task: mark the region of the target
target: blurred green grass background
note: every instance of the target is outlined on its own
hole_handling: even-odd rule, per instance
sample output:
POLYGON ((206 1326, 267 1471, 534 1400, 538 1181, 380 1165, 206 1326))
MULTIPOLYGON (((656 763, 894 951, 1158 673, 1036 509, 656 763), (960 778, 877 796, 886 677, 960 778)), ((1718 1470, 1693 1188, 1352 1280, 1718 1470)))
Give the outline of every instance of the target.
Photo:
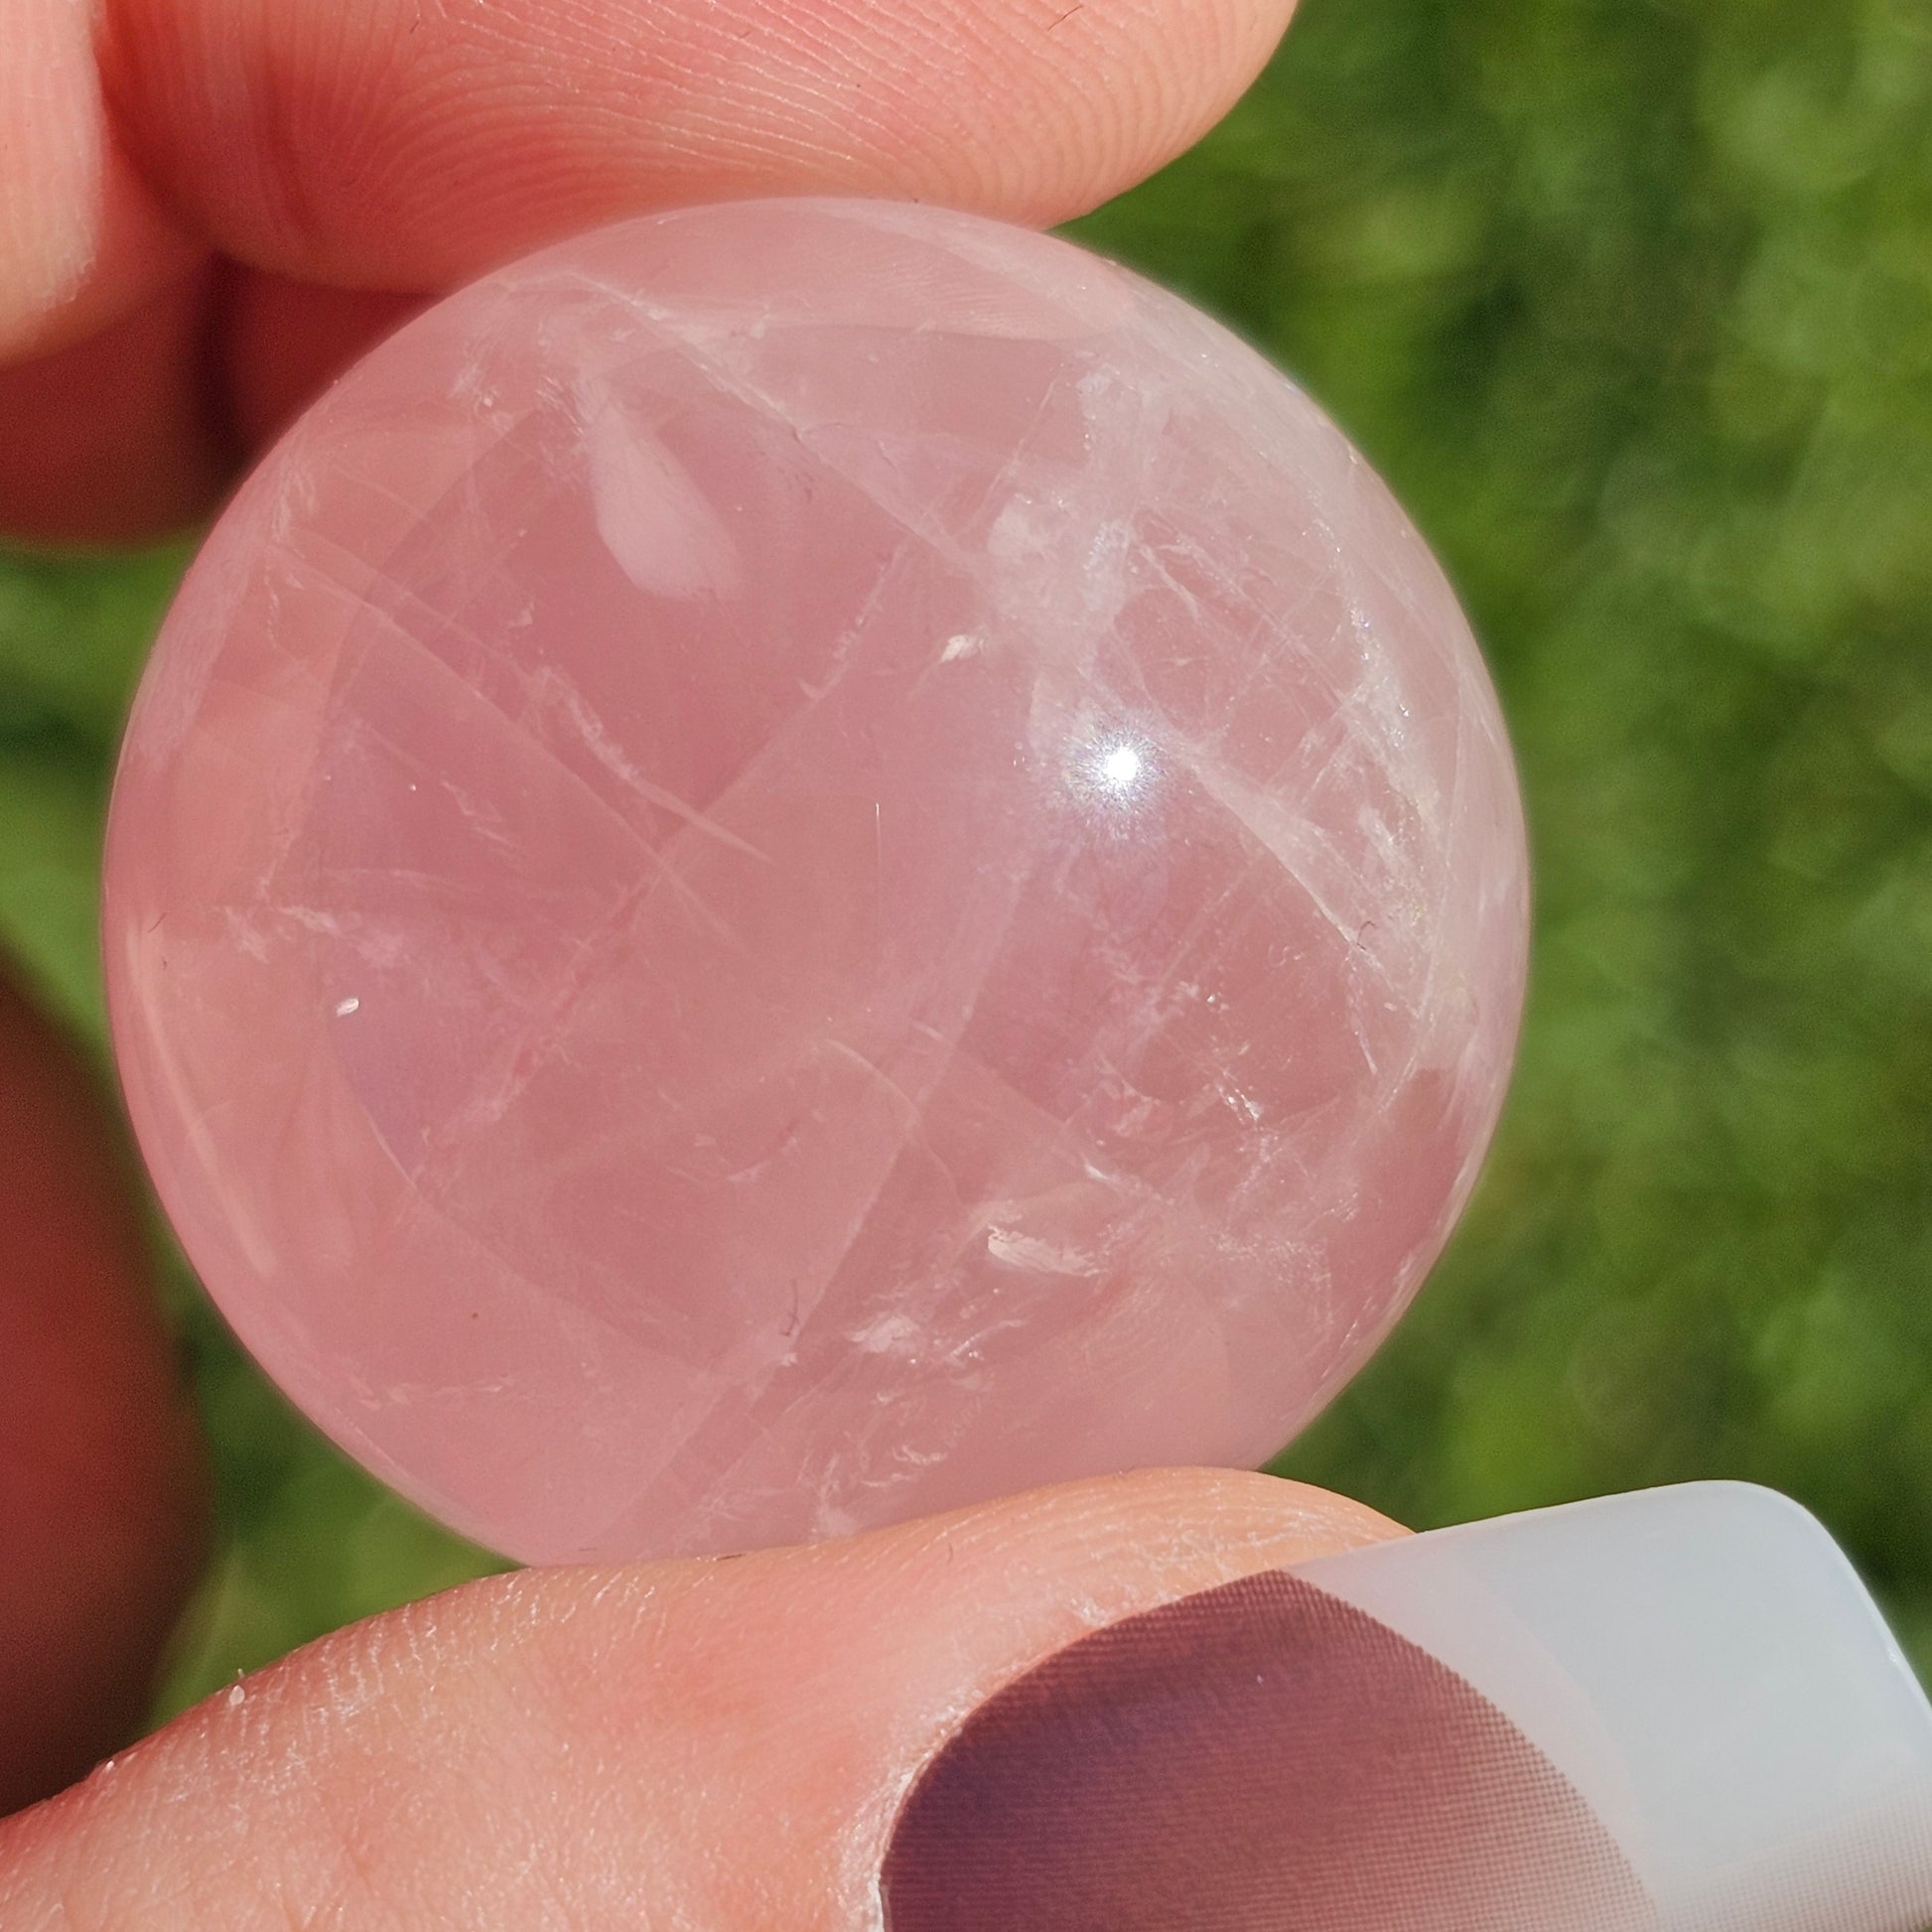
MULTIPOLYGON (((1486 1179, 1454 1246, 1396 1339, 1281 1465, 1423 1526, 1657 1481, 1725 1474, 1777 1484, 1820 1511, 1873 1580, 1922 1665, 1932 1665, 1932 4, 1917 0, 1309 0, 1285 52, 1232 118, 1197 151, 1076 231, 1204 302, 1292 369, 1362 444, 1440 550, 1487 645, 1518 745, 1535 839, 1539 899, 1533 995, 1514 1096, 1486 1179)), ((128 686, 182 558, 171 553, 95 565, 0 559, 0 931, 57 1007, 100 1044, 93 909, 101 794, 128 686)), ((217 1454, 223 1546, 165 1695, 170 1709, 320 1630, 489 1567, 347 1467, 292 1418, 235 1352, 177 1265, 169 1280, 217 1454)))

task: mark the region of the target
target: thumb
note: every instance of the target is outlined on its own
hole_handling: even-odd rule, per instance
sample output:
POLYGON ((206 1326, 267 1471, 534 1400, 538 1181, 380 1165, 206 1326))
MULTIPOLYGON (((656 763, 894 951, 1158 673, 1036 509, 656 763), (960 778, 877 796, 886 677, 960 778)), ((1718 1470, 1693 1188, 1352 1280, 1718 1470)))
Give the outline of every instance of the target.
POLYGON ((297 1926, 370 1932, 613 1926, 845 1932, 877 1921, 871 1902, 896 1812, 911 1777, 962 1716, 990 1693, 1090 1628, 1216 1584, 1390 1535, 1393 1527, 1358 1504, 1256 1474, 1182 1470, 1073 1485, 839 1543, 616 1571, 537 1570, 483 1581, 337 1633, 204 1703, 62 1797, 0 1825, 0 1926, 167 1932, 297 1926))
POLYGON ((75 1790, 0 1828, 0 1925, 56 1932, 305 1927, 305 1932, 1903 1932, 1932 1923, 1932 1712, 1841 1553, 1795 1504, 1743 1484, 1686 1484, 1401 1540, 1361 1507, 1267 1477, 1184 1470, 1073 1485, 834 1545, 614 1572, 540 1571, 473 1586, 333 1637, 215 1698, 75 1790))

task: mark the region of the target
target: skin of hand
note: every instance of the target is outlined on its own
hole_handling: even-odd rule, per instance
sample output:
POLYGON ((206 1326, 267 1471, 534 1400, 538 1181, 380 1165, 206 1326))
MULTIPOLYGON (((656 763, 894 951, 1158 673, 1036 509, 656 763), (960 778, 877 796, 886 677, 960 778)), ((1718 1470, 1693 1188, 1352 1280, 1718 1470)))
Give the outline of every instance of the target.
POLYGON ((1221 1471, 1155 1471, 1084 1483, 809 1548, 602 1571, 530 1571, 470 1586, 337 1633, 207 1701, 64 1795, 0 1825, 0 1925, 50 1932, 222 1932, 294 1926, 355 1932, 522 1932, 541 1927, 702 1927, 715 1932, 857 1932, 877 1925, 876 1876, 907 1784, 976 1703, 1086 1630, 1229 1579, 1374 1540, 1392 1528, 1359 1506, 1266 1476, 1221 1471))
MULTIPOLYGON (((253 451, 326 377, 421 300, 526 248, 608 217, 710 199, 812 191, 915 197, 1040 224, 1084 210, 1179 153, 1237 98, 1286 28, 1288 0, 0 0, 0 531, 37 540, 101 542, 153 535, 205 516, 253 451)), ((846 1929, 868 1924, 875 1871, 906 1783, 975 1702, 1088 1628, 1225 1580, 1396 1533, 1359 1505, 1254 1474, 1159 1470, 1066 1487, 830 1545, 717 1561, 497 1577, 336 1634, 217 1696, 58 1796, 0 1822, 0 1925, 65 1932, 306 1925, 368 1932, 634 1924, 846 1929)), ((10 996, 0 1003, 0 1137, 16 1213, 0 1217, 0 1810, 77 1773, 134 1723, 146 1674, 204 1547, 206 1482, 162 1329, 144 1296, 141 1245, 113 1136, 69 1050, 10 996)))

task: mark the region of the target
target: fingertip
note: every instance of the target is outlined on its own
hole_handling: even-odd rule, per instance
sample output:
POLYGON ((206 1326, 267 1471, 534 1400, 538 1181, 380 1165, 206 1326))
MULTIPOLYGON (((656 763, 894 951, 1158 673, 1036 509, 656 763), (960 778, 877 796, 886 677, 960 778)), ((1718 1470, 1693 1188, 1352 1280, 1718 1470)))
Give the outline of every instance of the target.
POLYGON ((698 1923, 731 1932, 781 1922, 805 1932, 848 1932, 870 1922, 878 1872, 900 1797, 964 1713, 1043 1657, 1100 1625, 1232 1579, 1379 1539, 1393 1527, 1358 1505, 1267 1477, 1217 1470, 1161 1470, 1081 1482, 820 1546, 615 1570, 528 1571, 484 1581, 327 1638, 207 1701, 86 1785, 0 1831, 0 1924, 58 1897, 78 1901, 93 1922, 186 1932, 192 1923, 313 1922, 352 1891, 370 1926, 519 1925, 564 1912, 576 1923, 698 1923))
POLYGON ((1041 92, 1038 111, 1024 131, 1033 140, 1014 142, 1013 131, 992 122, 983 126, 978 147, 986 173, 967 197, 940 197, 981 211, 1042 227, 1075 217, 1139 182, 1189 148, 1226 114, 1266 65, 1288 27, 1295 0, 1146 0, 1130 7, 1045 0, 1040 36, 1047 52, 1035 66, 1025 50, 1013 83, 1022 92, 1028 67, 1041 92))
POLYGON ((9 190, 0 200, 0 363, 65 347, 121 317, 192 260, 192 245, 156 205, 118 147, 104 110, 91 42, 91 10, 68 0, 0 0, 0 152, 6 156, 9 190))
POLYGON ((590 11, 561 0, 432 13, 397 0, 369 0, 346 11, 327 0, 114 0, 102 44, 109 93, 132 146, 170 198, 222 249, 272 273, 356 287, 435 289, 569 230, 663 205, 796 192, 920 198, 1038 224, 1068 217, 1131 185, 1198 138, 1252 80, 1286 26, 1292 0, 994 0, 855 9, 840 0, 666 0, 646 12, 633 0, 590 11))

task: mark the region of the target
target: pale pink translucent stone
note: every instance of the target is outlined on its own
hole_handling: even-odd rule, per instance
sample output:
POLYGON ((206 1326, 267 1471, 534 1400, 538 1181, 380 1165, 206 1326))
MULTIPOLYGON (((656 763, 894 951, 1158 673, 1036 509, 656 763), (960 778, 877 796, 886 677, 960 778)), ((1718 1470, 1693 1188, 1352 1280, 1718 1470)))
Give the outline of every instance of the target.
POLYGON ((848 1530, 1082 1473, 1157 1462, 1252 1463, 1270 1453, 1373 1348, 1434 1257, 1468 1189, 1502 1095, 1522 994, 1526 867, 1512 766, 1486 675, 1448 586, 1386 490, 1315 408, 1253 352, 1182 303, 1061 241, 915 207, 806 202, 697 209, 617 226, 498 272, 413 323, 317 403, 243 488, 188 578, 138 698, 113 808, 105 931, 116 1040, 133 1117, 174 1226, 246 1345, 335 1440, 448 1522, 529 1560, 715 1550, 848 1530))

